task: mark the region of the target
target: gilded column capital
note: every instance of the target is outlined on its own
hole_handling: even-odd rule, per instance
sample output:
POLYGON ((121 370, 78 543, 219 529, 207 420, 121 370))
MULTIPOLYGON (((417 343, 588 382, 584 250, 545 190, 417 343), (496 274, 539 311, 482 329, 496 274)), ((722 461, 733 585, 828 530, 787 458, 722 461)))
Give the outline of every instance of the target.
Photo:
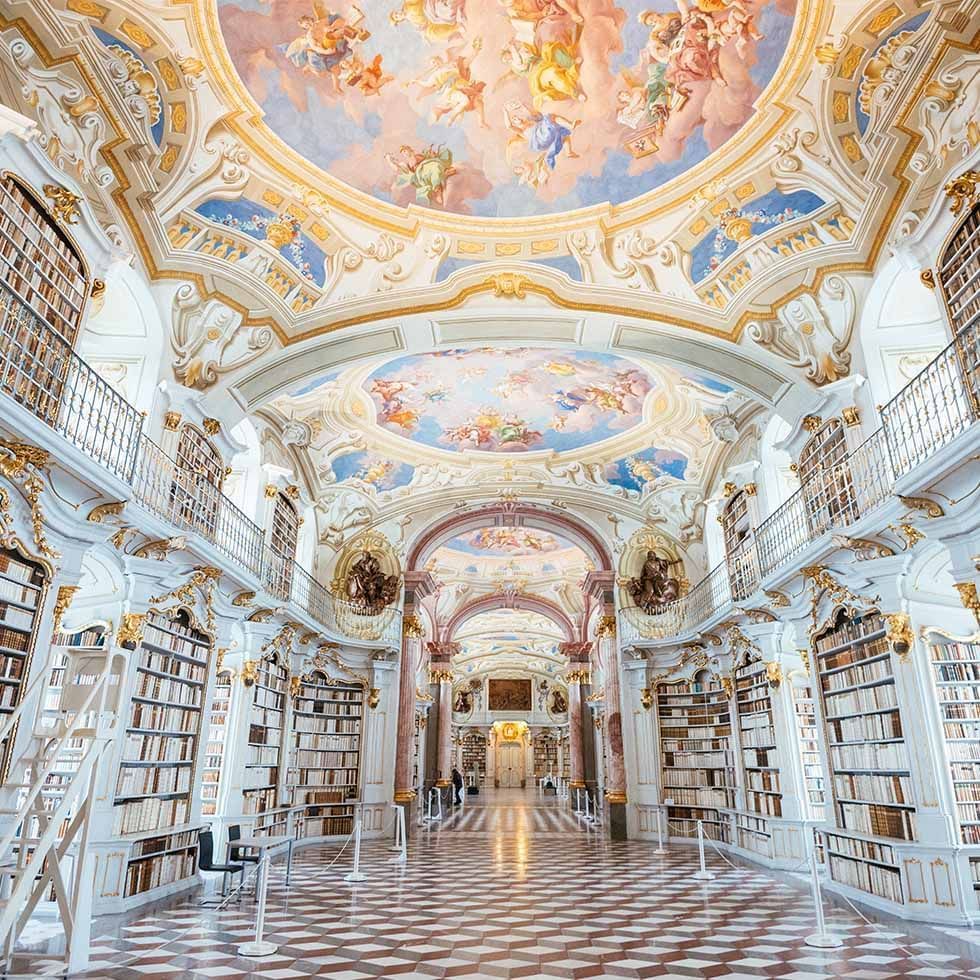
POLYGON ((424 635, 424 627, 418 615, 413 613, 408 615, 403 618, 402 629, 403 638, 408 638, 421 639, 424 635))
POLYGON ((574 669, 569 671, 565 675, 566 681, 570 684, 591 684, 591 672, 586 669, 574 669))

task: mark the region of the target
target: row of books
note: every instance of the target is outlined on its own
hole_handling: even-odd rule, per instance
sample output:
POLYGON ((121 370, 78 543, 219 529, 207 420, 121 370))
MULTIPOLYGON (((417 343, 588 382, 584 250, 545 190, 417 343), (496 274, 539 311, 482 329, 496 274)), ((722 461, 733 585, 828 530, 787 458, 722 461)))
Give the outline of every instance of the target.
POLYGON ((877 659, 864 660, 844 669, 821 675, 821 689, 826 693, 864 684, 870 684, 876 681, 891 678, 893 674, 889 658, 885 656, 877 659))
POLYGON ((833 778, 835 792, 838 798, 874 802, 911 804, 913 800, 913 790, 910 776, 891 774, 846 774, 836 773, 833 778))
POLYGON ((257 745, 250 743, 248 748, 248 752, 246 765, 273 766, 279 765, 280 751, 278 746, 267 746, 257 745))
POLYGON ((297 698, 295 704, 295 713, 307 715, 322 715, 346 717, 355 717, 360 715, 360 702, 330 702, 314 699, 297 698))
POLYGON ((755 812, 770 816, 778 817, 781 816, 781 797, 777 794, 769 792, 764 792, 747 790, 747 806, 755 812))
POLYGON ((685 751, 700 751, 707 752, 728 749, 728 738, 675 738, 661 737, 661 744, 664 751, 680 752, 685 751))
POLYGON ((0 600, 0 625, 8 626, 12 628, 30 631, 33 622, 34 614, 33 610, 20 608, 19 606, 14 606, 0 600))
POLYGON ((886 899, 899 904, 904 902, 900 874, 898 870, 846 858, 830 853, 828 857, 828 866, 833 880, 845 885, 886 899))
POLYGON ((165 679, 154 674, 139 672, 132 696, 138 698, 145 698, 150 700, 182 705, 195 708, 200 708, 204 688, 187 684, 177 680, 165 679))
POLYGON ((150 652, 162 652, 169 651, 202 663, 206 663, 209 648, 200 644, 195 638, 200 635, 192 630, 178 635, 157 626, 148 620, 144 626, 143 643, 148 646, 158 648, 150 652))
POLYGON ((267 746, 278 749, 281 744, 282 732, 280 727, 271 727, 258 722, 252 721, 249 726, 248 743, 254 746, 267 746))
POLYGON ((254 694, 253 704, 255 708, 265 708, 280 712, 284 709, 285 697, 284 693, 261 684, 257 683, 253 688, 254 694))
POLYGON ((60 632, 56 637, 55 644, 59 646, 65 646, 75 648, 105 648, 106 632, 103 626, 93 626, 82 630, 71 633, 60 632))
POLYGON ((750 748, 762 748, 775 746, 776 742, 774 729, 772 725, 767 723, 742 729, 740 733, 740 740, 743 747, 750 748))
POLYGON ((294 745, 299 749, 321 751, 356 751, 359 745, 359 738, 355 735, 343 735, 328 733, 322 733, 296 732, 294 736, 294 745))
POLYGON ((140 761, 171 762, 188 761, 193 760, 194 740, 189 738, 175 738, 168 736, 127 733, 123 746, 123 759, 127 761, 140 761))
POLYGON ((683 788, 665 784, 664 789, 665 798, 673 799, 675 805, 684 806, 694 806, 710 808, 731 808, 734 804, 734 789, 720 786, 714 787, 704 786, 696 788, 683 788))
POLYGON ((945 703, 941 704, 941 712, 944 720, 980 720, 980 707, 977 703, 965 702, 956 702, 954 703, 945 703))
POLYGON ((12 656, 4 654, 0 654, 0 678, 18 681, 22 679, 25 662, 25 658, 18 656, 12 656))
POLYGON ((663 739, 692 740, 716 740, 730 737, 732 729, 729 722, 708 727, 699 725, 691 726, 685 726, 677 724, 667 724, 661 723, 661 734, 663 739))
POLYGON ((184 734, 197 734, 200 718, 200 710, 192 708, 181 708, 133 701, 130 728, 184 734))
POLYGON ((292 784, 299 786, 357 786, 358 772, 357 768, 342 769, 300 768, 293 772, 292 784))
POLYGON ((778 792, 779 788, 779 779, 778 772, 770 770, 751 769, 746 771, 746 788, 750 790, 761 792, 778 792))
POLYGON ((884 629, 884 624, 880 615, 874 614, 861 618, 848 620, 824 634, 816 640, 815 647, 818 654, 823 654, 836 648, 866 637, 871 634, 884 629))
POLYGON ((33 567, 25 563, 9 551, 2 551, 0 555, 0 575, 21 583, 31 583, 34 573, 33 567))
POLYGON ((0 626, 0 647, 8 651, 16 653, 25 653, 29 648, 30 634, 9 628, 0 626))
POLYGON ((913 811, 879 803, 865 804, 860 803, 838 802, 839 824, 841 828, 876 836, 912 840, 915 836, 914 815, 913 811))
POLYGON ((832 720, 836 717, 856 714, 871 713, 881 709, 896 708, 898 703, 896 689, 894 683, 885 683, 877 686, 857 689, 838 694, 828 693, 824 698, 827 721, 832 720))
POLYGON ((20 685, 0 685, 0 709, 12 710, 18 704, 20 693, 20 685))
POLYGON ((866 770, 907 771, 910 767, 907 747, 903 741, 893 742, 870 742, 865 744, 843 745, 831 745, 829 753, 831 767, 835 770, 866 770))
POLYGON ((336 718, 319 718, 294 714, 293 729, 297 732, 308 733, 359 734, 361 726, 361 717, 344 719, 336 718))
POLYGON ((190 803, 186 798, 168 800, 153 797, 116 805, 114 815, 113 833, 118 836, 171 827, 186 823, 190 817, 190 803))
POLYGON ((146 858, 129 863, 126 875, 126 889, 125 893, 127 897, 139 894, 192 877, 197 871, 197 852, 196 847, 187 850, 151 858, 146 858))
POLYGON ((980 684, 965 682, 961 682, 955 685, 943 686, 938 687, 937 693, 939 702, 948 702, 961 700, 965 699, 970 700, 980 700, 980 684))
POLYGON ((827 731, 831 745, 846 743, 900 739, 904 736, 900 713, 896 708, 875 714, 859 715, 848 718, 835 718, 827 722, 827 731))
POLYGON ((145 650, 141 658, 141 666, 149 670, 196 683, 202 684, 206 681, 207 675, 206 665, 189 662, 188 660, 165 653, 145 650))
POLYGON ((730 751, 719 750, 711 752, 681 752, 665 750, 663 754, 665 767, 670 767, 694 769, 703 768, 718 768, 731 767, 734 763, 734 754, 730 751))
POLYGON ((976 644, 965 642, 957 642, 948 641, 930 645, 931 658, 934 662, 945 663, 961 662, 966 663, 974 663, 980 660, 980 653, 976 644))
POLYGON ((934 670, 937 682, 942 683, 952 683, 965 682, 980 683, 980 659, 967 662, 933 662, 934 670))
POLYGON ((328 768, 332 767, 349 768, 357 768, 360 754, 356 751, 350 752, 340 752, 296 749, 293 754, 292 763, 295 767, 316 768, 328 768))
POLYGON ((191 787, 192 767, 187 766, 156 768, 158 767, 128 767, 122 764, 118 774, 116 794, 117 798, 189 792, 191 787))

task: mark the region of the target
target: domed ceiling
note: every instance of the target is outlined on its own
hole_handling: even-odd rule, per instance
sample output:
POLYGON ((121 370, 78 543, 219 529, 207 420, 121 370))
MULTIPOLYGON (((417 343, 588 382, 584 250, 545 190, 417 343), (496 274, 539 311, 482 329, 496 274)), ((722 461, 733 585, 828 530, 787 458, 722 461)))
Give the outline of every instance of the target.
POLYGON ((409 0, 337 5, 321 0, 217 0, 219 26, 234 68, 273 132, 296 152, 334 176, 382 201, 472 215, 511 217, 560 212, 604 202, 621 203, 644 194, 693 167, 726 142, 753 116, 758 98, 781 62, 793 25, 795 0, 409 0))
POLYGON ((487 527, 466 533, 450 540, 442 548, 468 555, 494 557, 526 557, 552 553, 571 547, 570 543, 550 533, 522 527, 487 527))

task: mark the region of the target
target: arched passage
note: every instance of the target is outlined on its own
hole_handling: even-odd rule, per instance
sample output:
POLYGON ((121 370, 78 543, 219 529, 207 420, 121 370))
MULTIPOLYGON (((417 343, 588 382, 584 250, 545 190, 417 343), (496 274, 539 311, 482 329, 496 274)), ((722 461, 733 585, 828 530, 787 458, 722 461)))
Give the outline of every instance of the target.
POLYGON ((499 609, 509 609, 535 612, 550 619, 561 629, 566 641, 573 641, 576 637, 576 629, 571 619, 560 606, 542 597, 517 593, 495 593, 477 599, 457 610, 447 622, 441 631, 443 641, 451 641, 462 626, 471 619, 483 613, 499 609))

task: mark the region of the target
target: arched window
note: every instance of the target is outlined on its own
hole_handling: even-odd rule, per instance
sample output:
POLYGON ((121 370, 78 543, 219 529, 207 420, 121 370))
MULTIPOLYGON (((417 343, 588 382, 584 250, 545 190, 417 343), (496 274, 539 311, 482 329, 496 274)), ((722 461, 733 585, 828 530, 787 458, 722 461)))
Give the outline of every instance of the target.
POLYGON ((181 429, 176 452, 176 460, 178 471, 175 476, 174 491, 183 520, 199 530, 212 541, 216 536, 220 505, 220 494, 224 476, 223 460, 218 450, 202 431, 186 423, 181 429))
POLYGON ((731 593, 733 600, 740 601, 752 593, 758 582, 757 562, 755 552, 748 540, 752 530, 748 504, 749 493, 743 489, 735 492, 728 500, 720 516, 723 530, 731 593))
POLYGON ((272 521, 270 547, 277 559, 275 565, 271 587, 277 596, 284 599, 289 597, 291 592, 293 559, 296 553, 300 520, 294 505, 282 491, 276 495, 272 521))
POLYGON ((70 351, 77 338, 88 288, 87 270, 79 252, 30 190, 10 174, 0 175, 0 388, 52 425, 57 419, 61 398, 70 365, 70 351))
POLYGON ((843 424, 840 419, 831 419, 818 430, 806 444, 801 452, 798 470, 806 512, 812 533, 817 537, 829 528, 847 526, 858 517, 851 473, 845 459, 848 453, 843 424))

